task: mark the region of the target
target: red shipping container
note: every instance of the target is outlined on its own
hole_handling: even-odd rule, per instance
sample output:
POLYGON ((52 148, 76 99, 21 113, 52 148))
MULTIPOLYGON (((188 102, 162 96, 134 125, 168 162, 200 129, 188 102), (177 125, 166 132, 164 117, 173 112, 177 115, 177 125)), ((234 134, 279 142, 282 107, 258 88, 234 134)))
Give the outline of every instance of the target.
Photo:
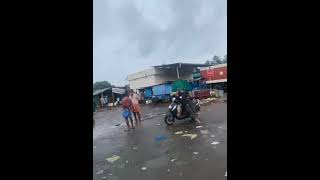
POLYGON ((217 65, 218 66, 212 66, 208 68, 201 70, 201 76, 206 80, 204 81, 217 80, 227 79, 227 66, 225 65, 221 66, 217 65))

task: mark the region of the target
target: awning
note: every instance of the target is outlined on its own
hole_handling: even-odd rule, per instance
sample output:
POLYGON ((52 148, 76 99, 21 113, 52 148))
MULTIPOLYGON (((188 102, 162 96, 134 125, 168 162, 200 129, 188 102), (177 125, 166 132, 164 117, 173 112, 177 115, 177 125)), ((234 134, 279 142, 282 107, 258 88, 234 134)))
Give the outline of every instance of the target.
POLYGON ((185 63, 174 63, 172 64, 166 64, 155 66, 152 67, 159 68, 186 68, 190 67, 188 68, 203 67, 207 67, 211 65, 201 64, 185 63))
POLYGON ((104 88, 106 89, 102 89, 96 90, 93 94, 93 96, 95 96, 100 94, 106 91, 112 89, 110 88, 104 88))
MULTIPOLYGON (((121 88, 112 88, 112 93, 119 94, 125 94, 126 92, 126 90, 121 88)), ((108 90, 111 90, 111 88, 106 88, 104 89, 96 90, 93 94, 93 96, 95 96, 103 93, 108 90)))
POLYGON ((112 88, 112 93, 119 94, 125 94, 126 92, 126 90, 125 89, 117 88, 112 88))

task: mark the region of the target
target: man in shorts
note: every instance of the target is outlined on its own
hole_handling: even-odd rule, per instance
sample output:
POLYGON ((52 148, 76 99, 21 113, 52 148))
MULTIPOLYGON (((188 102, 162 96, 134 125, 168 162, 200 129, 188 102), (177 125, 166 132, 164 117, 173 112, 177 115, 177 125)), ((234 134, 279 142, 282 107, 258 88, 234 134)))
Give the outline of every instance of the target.
POLYGON ((129 98, 127 94, 122 100, 122 105, 123 109, 122 114, 126 122, 128 128, 128 132, 130 129, 129 120, 129 118, 132 126, 132 129, 134 129, 133 121, 131 111, 132 113, 132 102, 130 98, 129 98))
POLYGON ((134 115, 136 126, 138 123, 138 118, 139 120, 139 124, 141 124, 140 108, 138 95, 134 93, 131 93, 130 98, 132 102, 132 111, 134 115))

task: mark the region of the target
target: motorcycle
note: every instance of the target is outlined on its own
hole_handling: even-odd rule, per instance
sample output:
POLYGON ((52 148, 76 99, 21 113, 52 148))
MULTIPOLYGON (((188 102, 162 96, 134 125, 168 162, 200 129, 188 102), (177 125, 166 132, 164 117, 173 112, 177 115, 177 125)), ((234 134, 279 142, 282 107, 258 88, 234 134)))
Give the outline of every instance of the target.
MULTIPOLYGON (((190 117, 192 122, 197 121, 199 120, 195 119, 193 119, 195 118, 190 116, 192 115, 188 112, 186 110, 179 101, 175 98, 174 99, 173 97, 172 102, 169 106, 169 110, 166 115, 164 119, 164 120, 167 125, 171 125, 174 123, 175 119, 180 120, 182 120, 190 117), (178 106, 182 107, 181 108, 181 112, 179 116, 178 115, 178 106)), ((196 119, 198 115, 200 111, 200 101, 197 99, 196 101, 195 99, 191 102, 193 102, 193 105, 195 105, 196 116, 196 119)), ((192 108, 191 106, 190 108, 192 108)))

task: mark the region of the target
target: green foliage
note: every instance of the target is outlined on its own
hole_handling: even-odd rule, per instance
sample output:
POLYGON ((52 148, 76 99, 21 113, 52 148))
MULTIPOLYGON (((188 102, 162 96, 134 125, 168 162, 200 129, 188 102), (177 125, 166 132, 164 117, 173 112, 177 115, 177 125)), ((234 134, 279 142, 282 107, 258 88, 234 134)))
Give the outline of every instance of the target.
POLYGON ((93 85, 93 92, 100 89, 109 88, 113 86, 107 81, 97 81, 99 82, 95 82, 93 85))

